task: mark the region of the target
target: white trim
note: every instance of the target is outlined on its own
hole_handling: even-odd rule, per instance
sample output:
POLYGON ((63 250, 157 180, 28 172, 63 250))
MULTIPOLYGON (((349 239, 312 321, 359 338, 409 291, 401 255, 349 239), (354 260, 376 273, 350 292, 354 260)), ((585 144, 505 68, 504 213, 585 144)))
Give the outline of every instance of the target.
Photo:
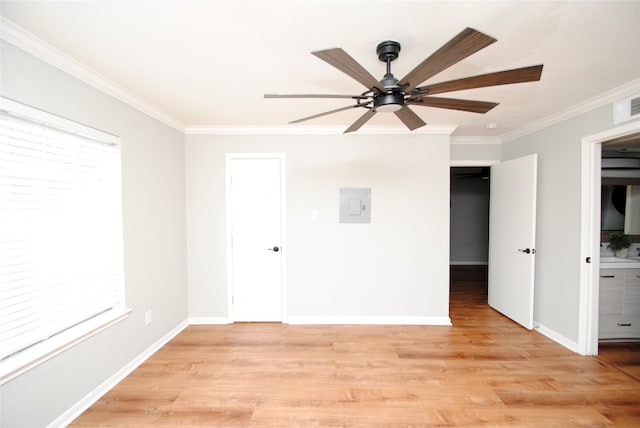
MULTIPOLYGON (((297 125, 285 126, 187 126, 184 131, 186 135, 338 135, 344 133, 345 127, 341 126, 301 126, 297 125)), ((457 127, 457 125, 429 125, 412 131, 402 127, 392 126, 366 126, 360 129, 356 134, 369 135, 408 135, 413 134, 436 135, 451 135, 457 127)))
POLYGON ((577 343, 558 333, 534 321, 534 330, 570 350, 577 353, 578 351, 578 345, 577 343))
POLYGON ((181 332, 189 325, 186 319, 176 327, 163 336, 157 341, 96 388, 57 418, 47 426, 49 428, 67 426, 98 400, 155 353, 167 343, 181 332))
POLYGON ((289 316, 288 323, 291 324, 316 325, 429 325, 452 326, 450 317, 426 317, 418 316, 414 317, 406 316, 289 316))
POLYGON ((80 80, 142 112, 176 130, 184 133, 185 125, 174 117, 152 105, 152 104, 128 91, 113 81, 100 74, 86 65, 76 60, 37 37, 4 17, 0 17, 0 37, 10 43, 80 80))
POLYGON ((578 343, 577 352, 583 355, 598 355, 599 279, 600 233, 600 191, 601 143, 620 137, 640 132, 640 121, 636 121, 582 138, 581 145, 581 218, 580 271, 580 288, 578 334, 578 343), (591 263, 586 263, 586 257, 591 257, 591 263))
POLYGON ((0 377, 0 385, 9 381, 71 348, 89 338, 105 330, 128 317, 132 309, 121 309, 119 310, 112 310, 65 332, 61 333, 30 349, 28 349, 13 357, 8 357, 2 364, 2 374, 0 377))
POLYGON ((571 118, 622 99, 640 91, 640 79, 636 79, 623 85, 578 104, 556 114, 541 119, 501 136, 501 142, 506 143, 533 133, 571 118))
POLYGON ((600 231, 600 211, 593 208, 601 205, 600 195, 601 173, 601 144, 594 144, 583 139, 581 145, 581 214, 580 223, 581 227, 580 250, 580 281, 578 323, 578 352, 582 355, 597 355, 597 345, 599 308, 599 253, 600 231), (591 258, 591 264, 585 262, 587 257, 591 258))
POLYGON ((226 220, 227 289, 227 312, 230 322, 234 322, 232 297, 233 291, 232 228, 231 191, 231 161, 234 159, 280 159, 280 193, 281 243, 281 321, 286 323, 288 318, 287 311, 288 297, 287 280, 287 252, 288 248, 287 239, 286 194, 286 153, 225 153, 225 192, 226 220))
POLYGON ((483 167, 495 165, 500 163, 502 161, 495 159, 497 160, 450 160, 450 167, 476 167, 480 166, 483 167))
POLYGON ((233 323, 233 263, 232 256, 233 252, 232 237, 232 225, 231 221, 232 217, 231 190, 231 161, 233 158, 231 154, 227 153, 225 156, 225 193, 226 229, 226 280, 227 302, 227 317, 233 323))
POLYGON ((284 324, 288 322, 288 287, 287 282, 288 262, 287 223, 287 202, 286 181, 287 177, 286 172, 286 156, 284 153, 280 153, 281 166, 280 189, 281 207, 280 205, 281 225, 281 252, 282 256, 281 263, 281 289, 282 297, 281 320, 284 324))
POLYGON ((29 105, 1 96, 0 97, 0 109, 18 117, 41 124, 44 123, 47 125, 69 133, 78 135, 105 143, 116 145, 120 145, 120 137, 115 135, 70 119, 59 116, 29 105))
POLYGON ((499 145, 502 143, 500 137, 494 136, 452 136, 451 141, 451 145, 499 145))
POLYGON ((231 324, 232 320, 228 317, 190 317, 188 321, 190 325, 220 325, 231 324))

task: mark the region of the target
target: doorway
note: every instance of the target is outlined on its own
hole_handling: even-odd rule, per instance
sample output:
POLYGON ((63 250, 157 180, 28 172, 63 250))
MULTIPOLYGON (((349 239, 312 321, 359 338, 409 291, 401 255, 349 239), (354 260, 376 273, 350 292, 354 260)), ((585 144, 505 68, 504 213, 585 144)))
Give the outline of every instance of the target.
MULTIPOLYGON (((479 178, 487 181, 491 172, 491 183, 487 190, 492 196, 486 198, 487 205, 483 208, 486 232, 484 243, 488 248, 486 255, 486 263, 488 267, 488 297, 487 301, 490 306, 528 329, 533 329, 534 266, 535 254, 535 227, 537 167, 537 156, 534 154, 494 164, 490 171, 482 171, 479 178)), ((451 250, 453 255, 456 245, 456 207, 454 206, 455 184, 452 185, 451 227, 451 250)), ((452 184, 458 177, 462 180, 472 178, 474 174, 465 174, 462 169, 456 178, 455 169, 453 173, 452 184)), ((469 209, 461 210, 466 218, 480 216, 469 209)), ((456 274, 459 269, 454 267, 451 257, 452 274, 456 274)))
POLYGON ((226 158, 227 188, 227 281, 229 300, 229 316, 235 322, 280 322, 286 320, 285 259, 286 254, 285 235, 285 175, 284 154, 228 154, 226 158))
POLYGON ((476 297, 481 298, 487 303, 488 260, 489 236, 490 165, 479 165, 477 166, 451 166, 450 171, 450 293, 452 297, 457 293, 469 291, 470 284, 474 284, 476 297))
POLYGON ((578 352, 583 355, 598 355, 599 280, 600 265, 599 261, 601 232, 601 159, 602 143, 614 141, 629 141, 636 138, 640 138, 640 122, 631 123, 582 138, 582 155, 581 200, 582 198, 581 213, 580 296, 579 311, 578 352))

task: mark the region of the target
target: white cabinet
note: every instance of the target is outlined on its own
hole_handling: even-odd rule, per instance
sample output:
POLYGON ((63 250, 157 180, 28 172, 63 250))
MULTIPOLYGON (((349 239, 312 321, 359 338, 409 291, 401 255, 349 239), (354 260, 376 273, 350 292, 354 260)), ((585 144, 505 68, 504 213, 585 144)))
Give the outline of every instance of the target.
POLYGON ((640 339, 640 269, 600 269, 600 283, 599 302, 600 306, 599 327, 599 339, 640 339))

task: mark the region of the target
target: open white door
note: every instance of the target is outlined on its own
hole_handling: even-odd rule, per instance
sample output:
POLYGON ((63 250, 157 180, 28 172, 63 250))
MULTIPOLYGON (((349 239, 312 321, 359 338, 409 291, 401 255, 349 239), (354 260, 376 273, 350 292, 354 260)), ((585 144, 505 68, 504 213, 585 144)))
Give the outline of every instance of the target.
POLYGON ((537 162, 537 154, 527 156, 491 166, 491 174, 489 234, 488 304, 495 309, 528 329, 533 329, 534 283, 537 163, 537 162))
POLYGON ((282 310, 283 306, 283 232, 282 212, 283 190, 282 181, 283 159, 276 156, 271 158, 228 158, 229 177, 231 237, 231 273, 232 321, 272 322, 283 320, 282 310))

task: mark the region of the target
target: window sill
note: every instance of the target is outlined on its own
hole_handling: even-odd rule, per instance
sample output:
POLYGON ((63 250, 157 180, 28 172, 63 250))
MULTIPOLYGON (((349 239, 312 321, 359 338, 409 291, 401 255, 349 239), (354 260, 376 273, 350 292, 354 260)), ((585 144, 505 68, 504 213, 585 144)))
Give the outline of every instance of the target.
POLYGON ((0 362, 0 386, 17 377, 40 364, 69 349, 79 343, 112 326, 122 320, 127 318, 132 309, 115 309, 92 319, 55 336, 46 341, 32 347, 13 356, 8 357, 4 360, 0 362))

